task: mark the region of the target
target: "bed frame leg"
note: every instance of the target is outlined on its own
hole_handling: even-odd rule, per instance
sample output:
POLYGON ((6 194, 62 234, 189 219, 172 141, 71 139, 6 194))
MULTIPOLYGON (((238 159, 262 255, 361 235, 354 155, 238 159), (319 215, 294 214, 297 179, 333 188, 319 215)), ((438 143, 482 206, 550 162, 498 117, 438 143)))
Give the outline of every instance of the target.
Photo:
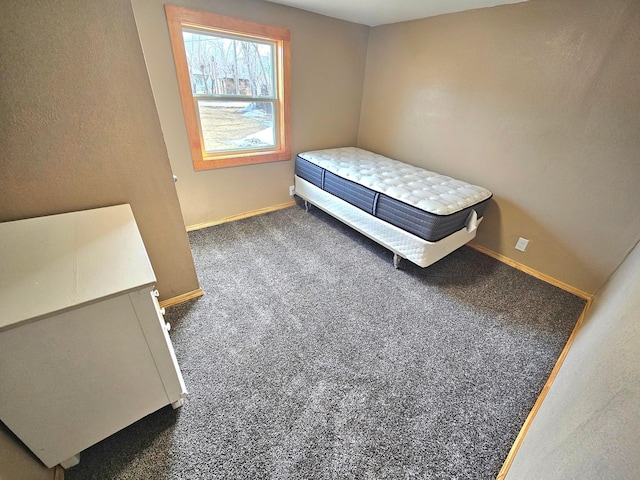
POLYGON ((305 211, 308 212, 309 210, 309 204, 307 200, 305 200, 304 203, 305 211))
POLYGON ((397 269, 399 268, 399 265, 402 257, 401 257, 396 253, 394 253, 393 262, 394 268, 397 269))

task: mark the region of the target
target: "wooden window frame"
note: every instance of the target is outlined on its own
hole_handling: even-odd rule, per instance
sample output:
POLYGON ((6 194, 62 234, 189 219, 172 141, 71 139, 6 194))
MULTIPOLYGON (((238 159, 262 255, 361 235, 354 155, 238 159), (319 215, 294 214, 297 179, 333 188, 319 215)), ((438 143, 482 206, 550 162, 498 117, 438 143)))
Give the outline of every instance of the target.
POLYGON ((287 29, 172 5, 165 5, 165 9, 176 70, 180 94, 194 170, 203 170, 269 162, 291 160, 290 138, 291 134, 290 53, 290 31, 287 29), (206 152, 191 87, 183 36, 183 28, 194 28, 211 32, 245 37, 252 39, 275 43, 275 49, 277 104, 277 113, 275 121, 278 127, 275 132, 277 143, 276 147, 259 150, 240 150, 212 153, 206 152))

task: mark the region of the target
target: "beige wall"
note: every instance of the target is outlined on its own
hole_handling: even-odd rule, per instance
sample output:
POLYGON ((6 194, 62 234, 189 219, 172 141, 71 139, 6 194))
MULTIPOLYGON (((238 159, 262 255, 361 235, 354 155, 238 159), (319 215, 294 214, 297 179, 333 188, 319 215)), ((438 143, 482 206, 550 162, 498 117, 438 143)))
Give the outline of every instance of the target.
POLYGON ((638 245, 597 295, 583 327, 579 332, 543 404, 536 415, 506 477, 507 480, 564 480, 637 479, 640 468, 638 449, 640 442, 640 417, 637 412, 640 401, 640 328, 638 322, 640 315, 640 245, 638 245))
MULTIPOLYGON (((191 8, 268 24, 290 28, 292 36, 292 154, 309 149, 356 144, 361 103, 368 33, 369 28, 292 8, 255 0, 179 0, 171 3, 191 8)), ((167 148, 173 171, 180 179, 176 185, 186 225, 204 223, 289 202, 288 188, 293 182, 293 161, 288 161, 194 172, 191 160, 163 6, 166 0, 132 0, 135 15, 167 148)))
POLYGON ((9 430, 2 424, 0 424, 0 480, 54 480, 54 469, 47 468, 17 440, 9 430))
POLYGON ((487 187, 496 194, 478 234, 477 243, 591 294, 597 291, 640 237, 640 86, 640 4, 634 0, 533 0, 520 4, 477 10, 373 28, 370 35, 358 146, 487 187), (532 240, 525 254, 513 248, 519 236, 532 240))
POLYGON ((5 221, 124 203, 131 204, 158 279, 162 299, 198 289, 198 285, 165 147, 137 33, 130 0, 103 1, 65 0, 54 2, 26 2, 19 0, 4 0, 0 20, 0 69, 3 73, 0 83, 0 221, 5 221))

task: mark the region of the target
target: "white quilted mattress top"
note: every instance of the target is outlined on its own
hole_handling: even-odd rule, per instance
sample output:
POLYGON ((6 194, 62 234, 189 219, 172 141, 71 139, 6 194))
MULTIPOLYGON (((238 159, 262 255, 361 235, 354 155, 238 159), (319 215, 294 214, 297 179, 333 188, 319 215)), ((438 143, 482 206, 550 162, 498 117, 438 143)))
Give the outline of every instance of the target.
POLYGON ((299 156, 337 175, 425 211, 438 215, 447 215, 457 212, 491 197, 492 193, 487 189, 401 162, 355 147, 345 147, 300 153, 299 156))

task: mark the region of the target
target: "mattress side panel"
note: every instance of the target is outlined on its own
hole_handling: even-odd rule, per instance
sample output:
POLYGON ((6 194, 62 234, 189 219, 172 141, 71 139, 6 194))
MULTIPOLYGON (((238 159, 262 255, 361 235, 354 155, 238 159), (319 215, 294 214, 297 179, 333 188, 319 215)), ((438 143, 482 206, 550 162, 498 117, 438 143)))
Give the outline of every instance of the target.
POLYGON ((378 200, 375 216, 389 223, 431 242, 436 242, 457 231, 464 227, 471 211, 475 210, 479 218, 483 215, 488 199, 458 212, 448 215, 435 215, 381 194, 378 200))
POLYGON ((375 199, 377 193, 368 188, 338 176, 330 172, 325 171, 324 190, 349 203, 359 208, 368 213, 373 214, 375 199))
POLYGON ((295 163, 295 174, 316 186, 322 189, 322 183, 323 171, 324 169, 304 159, 297 155, 295 163))

